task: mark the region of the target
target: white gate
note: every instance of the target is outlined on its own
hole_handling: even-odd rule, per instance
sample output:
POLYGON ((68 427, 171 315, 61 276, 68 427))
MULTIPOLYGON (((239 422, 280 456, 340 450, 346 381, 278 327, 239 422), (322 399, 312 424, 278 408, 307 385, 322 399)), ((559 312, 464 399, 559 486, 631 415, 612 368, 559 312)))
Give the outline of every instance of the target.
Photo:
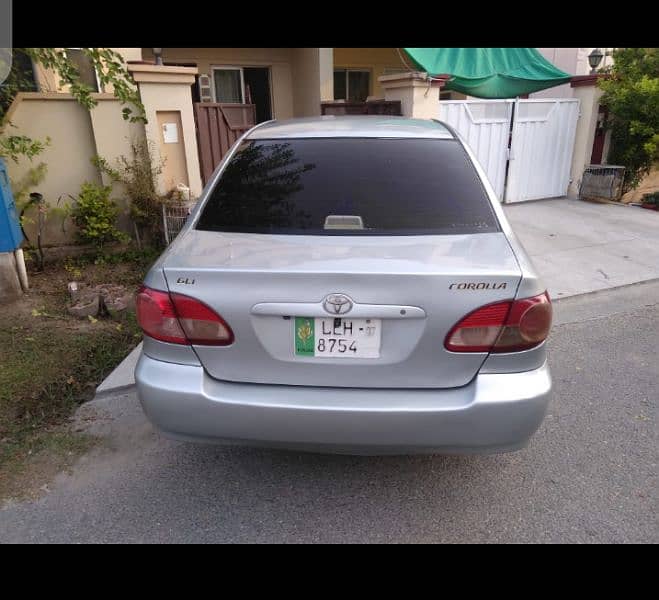
POLYGON ((446 122, 460 133, 472 149, 485 172, 499 199, 503 199, 512 111, 514 100, 467 100, 465 101, 440 101, 440 120, 446 122))
POLYGON ((446 122, 463 136, 474 152, 487 175, 499 199, 509 202, 564 196, 567 192, 579 110, 579 99, 559 99, 490 100, 440 101, 439 119, 446 122))
POLYGON ((565 196, 568 187, 579 109, 579 99, 526 99, 516 103, 513 128, 509 168, 505 196, 505 202, 517 202, 527 200, 565 196))

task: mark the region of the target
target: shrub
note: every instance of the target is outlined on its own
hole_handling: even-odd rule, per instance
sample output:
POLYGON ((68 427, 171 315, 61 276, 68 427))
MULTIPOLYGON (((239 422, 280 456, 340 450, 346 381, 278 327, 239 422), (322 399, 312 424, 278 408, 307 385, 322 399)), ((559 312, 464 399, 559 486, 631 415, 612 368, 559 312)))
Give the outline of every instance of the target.
POLYGON ((659 50, 655 48, 621 48, 613 52, 614 65, 609 69, 609 77, 598 82, 599 86, 604 92, 600 103, 608 107, 611 116, 608 125, 611 131, 611 149, 608 159, 612 164, 619 164, 626 167, 624 191, 636 188, 641 180, 650 170, 654 162, 659 160, 659 50))
POLYGON ((140 235, 153 242, 161 238, 162 204, 164 200, 157 193, 156 179, 162 170, 162 162, 154 166, 152 153, 146 141, 134 141, 131 145, 131 157, 121 156, 116 160, 115 166, 111 166, 107 160, 101 157, 93 159, 94 164, 104 173, 108 175, 113 182, 123 184, 130 203, 130 214, 136 228, 136 234, 140 245, 140 235))
POLYGON ((77 228, 77 238, 84 243, 90 243, 100 249, 108 242, 125 240, 127 236, 116 228, 116 221, 119 210, 114 201, 110 199, 111 186, 101 186, 89 183, 84 183, 74 205, 71 209, 71 217, 77 228))

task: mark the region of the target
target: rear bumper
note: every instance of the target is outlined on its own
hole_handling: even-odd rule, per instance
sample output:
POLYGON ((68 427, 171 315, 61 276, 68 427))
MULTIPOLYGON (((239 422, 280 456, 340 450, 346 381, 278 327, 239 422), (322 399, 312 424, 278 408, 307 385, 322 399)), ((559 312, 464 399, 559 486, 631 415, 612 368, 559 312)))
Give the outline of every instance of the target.
POLYGON ((322 451, 361 454, 401 454, 421 452, 454 453, 499 452, 519 449, 526 444, 543 419, 551 392, 551 380, 548 365, 532 371, 509 374, 480 374, 469 384, 460 388, 438 390, 327 388, 237 383, 214 380, 206 374, 202 367, 169 363, 155 360, 143 354, 136 368, 135 376, 139 397, 147 417, 161 430, 172 437, 199 441, 228 442, 322 451))

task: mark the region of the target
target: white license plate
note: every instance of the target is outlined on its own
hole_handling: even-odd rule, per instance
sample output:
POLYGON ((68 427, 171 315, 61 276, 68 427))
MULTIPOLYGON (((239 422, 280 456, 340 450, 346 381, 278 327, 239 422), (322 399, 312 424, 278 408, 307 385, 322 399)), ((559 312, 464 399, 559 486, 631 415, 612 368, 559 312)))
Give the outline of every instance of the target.
POLYGON ((294 322, 294 339, 295 355, 300 356, 343 358, 376 358, 380 357, 381 333, 381 319, 357 319, 325 317, 317 318, 295 317, 294 322))

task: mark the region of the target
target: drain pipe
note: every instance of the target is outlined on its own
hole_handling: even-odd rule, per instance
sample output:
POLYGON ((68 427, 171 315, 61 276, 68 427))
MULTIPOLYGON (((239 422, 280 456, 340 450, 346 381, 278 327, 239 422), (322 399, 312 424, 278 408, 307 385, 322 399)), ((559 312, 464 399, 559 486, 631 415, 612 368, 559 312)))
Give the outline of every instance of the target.
POLYGON ((19 248, 14 251, 15 262, 16 261, 18 275, 21 286, 24 292, 27 292, 29 288, 28 279, 24 258, 23 250, 19 248))

